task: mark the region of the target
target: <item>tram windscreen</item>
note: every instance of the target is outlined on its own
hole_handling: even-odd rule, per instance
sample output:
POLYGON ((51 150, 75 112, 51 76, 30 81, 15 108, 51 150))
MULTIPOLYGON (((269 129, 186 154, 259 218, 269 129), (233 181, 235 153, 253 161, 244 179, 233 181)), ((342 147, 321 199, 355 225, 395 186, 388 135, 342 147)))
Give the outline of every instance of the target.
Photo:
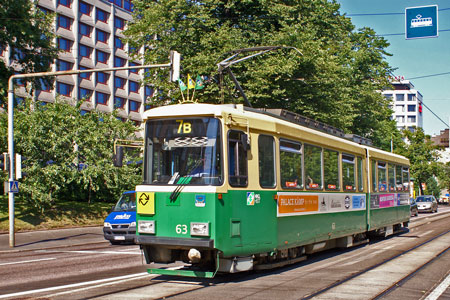
POLYGON ((217 119, 205 117, 206 118, 191 118, 156 120, 151 120, 146 123, 146 140, 144 174, 144 183, 149 184, 167 184, 171 185, 180 184, 213 185, 220 185, 222 182, 221 138, 220 123, 217 119))

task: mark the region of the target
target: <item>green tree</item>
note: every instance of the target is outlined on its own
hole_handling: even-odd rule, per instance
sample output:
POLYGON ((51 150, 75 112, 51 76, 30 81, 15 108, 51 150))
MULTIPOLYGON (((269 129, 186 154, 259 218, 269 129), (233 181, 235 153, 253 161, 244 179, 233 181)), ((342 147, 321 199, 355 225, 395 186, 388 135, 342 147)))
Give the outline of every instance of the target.
MULTIPOLYGON (((8 84, 8 78, 16 72, 14 67, 18 67, 22 73, 26 73, 41 72, 48 71, 55 58, 57 57, 57 50, 52 43, 53 31, 52 23, 53 19, 52 15, 46 15, 38 9, 36 7, 38 1, 22 0, 0 0, 0 45, 3 50, 10 46, 10 59, 14 61, 14 65, 7 66, 3 60, 0 60, 0 96, 5 103, 6 91, 8 84)), ((34 83, 40 85, 37 79, 34 83)))
MULTIPOLYGON (((112 114, 105 114, 94 110, 82 116, 79 106, 81 101, 76 107, 57 99, 56 103, 50 103, 46 105, 33 105, 29 102, 15 110, 14 129, 15 152, 27 158, 24 162, 26 175, 21 181, 19 197, 22 197, 39 209, 44 210, 60 199, 91 202, 115 200, 124 190, 133 189, 141 177, 140 167, 133 163, 120 168, 114 167, 112 161, 113 145, 115 138, 126 139, 132 139, 138 129, 130 122, 121 122, 112 114)), ((0 114, 0 128, 5 138, 6 136, 7 118, 6 114, 0 114)), ((6 138, 1 143, 2 151, 6 150, 6 138)), ((130 162, 134 158, 125 158, 130 162)))
MULTIPOLYGON (((183 54, 183 74, 202 75, 208 77, 206 87, 198 98, 200 102, 218 103, 222 101, 217 74, 217 63, 230 56, 229 52, 236 49, 269 45, 283 45, 298 48, 303 55, 291 49, 278 50, 233 66, 233 71, 254 107, 284 108, 375 140, 377 145, 388 147, 395 127, 390 119, 392 111, 388 107, 389 101, 380 95, 379 91, 388 86, 387 75, 392 71, 384 59, 387 54, 384 49, 388 46, 388 42, 367 27, 355 32, 350 19, 340 14, 338 4, 327 0, 265 1, 223 1, 215 0, 187 1, 183 0, 155 1, 135 0, 134 22, 129 24, 126 34, 131 47, 135 49, 145 49, 144 54, 134 54, 149 63, 166 63, 168 50, 176 50, 183 54)), ((159 71, 146 78, 160 91, 159 101, 164 104, 178 101, 181 96, 176 84, 166 82, 169 74, 159 71)), ((226 93, 225 102, 241 101, 235 89, 226 93)), ((234 87, 226 76, 225 86, 234 87)))
POLYGON ((415 187, 420 190, 420 194, 424 195, 424 191, 422 187, 422 183, 427 183, 429 179, 437 176, 442 172, 439 163, 437 162, 439 155, 437 151, 437 147, 433 145, 429 135, 426 136, 422 128, 415 128, 414 133, 406 129, 403 132, 404 136, 407 140, 404 150, 399 150, 399 154, 406 156, 410 161, 410 175, 414 180, 415 187))
POLYGON ((440 189, 438 183, 434 177, 430 177, 426 182, 426 190, 423 192, 428 195, 433 195, 438 201, 440 198, 440 189))

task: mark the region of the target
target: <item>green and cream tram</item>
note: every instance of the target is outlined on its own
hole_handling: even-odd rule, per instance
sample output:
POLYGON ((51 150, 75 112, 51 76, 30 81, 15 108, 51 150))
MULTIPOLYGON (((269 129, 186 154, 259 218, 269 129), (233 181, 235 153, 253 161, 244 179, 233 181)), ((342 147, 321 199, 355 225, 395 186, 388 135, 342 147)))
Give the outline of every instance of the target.
POLYGON ((390 235, 409 222, 409 162, 406 158, 368 146, 366 140, 353 136, 346 136, 339 130, 282 110, 268 111, 248 108, 238 105, 191 104, 168 105, 149 110, 144 114, 145 128, 144 173, 143 184, 137 186, 137 242, 142 247, 147 263, 170 263, 181 260, 189 266, 185 269, 148 269, 152 273, 207 277, 213 277, 216 272, 235 272, 279 266, 304 259, 306 254, 335 247, 348 247, 366 242, 369 234, 390 235))

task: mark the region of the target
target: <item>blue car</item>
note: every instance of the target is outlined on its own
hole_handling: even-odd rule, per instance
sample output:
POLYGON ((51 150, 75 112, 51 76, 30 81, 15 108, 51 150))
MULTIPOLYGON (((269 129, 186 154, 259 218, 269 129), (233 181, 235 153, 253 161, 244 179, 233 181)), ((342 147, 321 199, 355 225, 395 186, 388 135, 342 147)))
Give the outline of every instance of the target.
POLYGON ((125 243, 134 243, 136 232, 136 195, 135 191, 128 191, 123 193, 119 200, 105 220, 103 230, 105 239, 110 241, 113 245, 125 243))

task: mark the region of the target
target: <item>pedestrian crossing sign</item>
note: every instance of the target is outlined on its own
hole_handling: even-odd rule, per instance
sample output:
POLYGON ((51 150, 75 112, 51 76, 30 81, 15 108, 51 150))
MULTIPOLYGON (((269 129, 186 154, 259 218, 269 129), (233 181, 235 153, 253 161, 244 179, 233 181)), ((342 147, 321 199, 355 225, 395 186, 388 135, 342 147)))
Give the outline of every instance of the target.
POLYGON ((17 181, 10 181, 9 184, 9 192, 14 193, 18 193, 19 191, 19 182, 17 181))

